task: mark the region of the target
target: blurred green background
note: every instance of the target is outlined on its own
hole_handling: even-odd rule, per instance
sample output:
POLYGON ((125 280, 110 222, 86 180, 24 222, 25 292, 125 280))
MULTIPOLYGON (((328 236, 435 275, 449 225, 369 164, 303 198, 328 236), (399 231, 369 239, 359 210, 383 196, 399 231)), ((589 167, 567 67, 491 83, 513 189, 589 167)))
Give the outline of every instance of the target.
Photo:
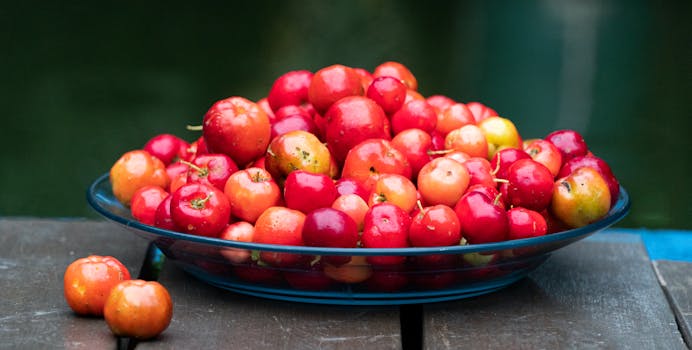
POLYGON ((631 214, 617 225, 627 227, 691 229, 690 142, 692 87, 692 2, 616 1, 359 1, 167 2, 163 4, 115 2, 3 2, 0 7, 0 102, 2 119, 0 145, 0 216, 96 217, 85 201, 85 189, 124 152, 141 146, 156 133, 173 133, 191 141, 199 135, 185 130, 186 124, 199 124, 206 109, 218 99, 238 94, 255 100, 265 97, 274 79, 288 70, 319 68, 336 63, 370 69, 387 60, 401 61, 415 73, 423 95, 443 94, 462 102, 480 100, 514 121, 524 138, 541 137, 558 128, 572 128, 582 133, 593 152, 607 160, 633 199, 631 214))

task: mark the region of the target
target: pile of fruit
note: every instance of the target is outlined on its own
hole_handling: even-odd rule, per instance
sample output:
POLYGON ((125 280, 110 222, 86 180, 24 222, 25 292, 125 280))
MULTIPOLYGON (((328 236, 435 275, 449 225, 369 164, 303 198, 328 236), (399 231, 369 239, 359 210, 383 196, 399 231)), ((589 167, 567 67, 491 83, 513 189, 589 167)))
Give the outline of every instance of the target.
MULTIPOLYGON (((542 139, 523 139, 511 120, 499 116, 493 109, 479 102, 461 103, 443 95, 424 96, 417 92, 417 80, 408 68, 398 62, 385 62, 371 71, 336 64, 313 72, 303 70, 287 72, 275 80, 266 98, 254 102, 242 97, 231 97, 215 102, 202 118, 202 136, 190 143, 170 134, 155 135, 141 149, 129 151, 116 161, 109 173, 115 198, 131 208, 132 216, 142 223, 189 234, 249 242, 298 246, 366 248, 428 247, 486 243, 540 236, 593 223, 605 216, 618 197, 619 184, 606 162, 591 153, 579 132, 559 129, 542 139)), ((292 266, 302 263, 298 255, 264 251, 258 256, 236 249, 221 252, 227 259, 238 264, 253 260, 271 266, 292 266)), ((404 257, 368 256, 368 264, 393 266, 401 263, 404 257)), ((325 263, 334 267, 351 262, 351 257, 330 256, 325 263)))

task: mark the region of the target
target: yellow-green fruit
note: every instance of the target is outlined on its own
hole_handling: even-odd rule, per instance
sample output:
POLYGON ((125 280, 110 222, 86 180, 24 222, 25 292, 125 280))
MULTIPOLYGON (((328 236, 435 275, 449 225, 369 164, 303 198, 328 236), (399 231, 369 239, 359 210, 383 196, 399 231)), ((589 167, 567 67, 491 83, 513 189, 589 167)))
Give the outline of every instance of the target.
POLYGON ((477 125, 483 132, 486 138, 488 145, 488 157, 489 161, 499 150, 506 148, 522 148, 521 139, 519 134, 514 124, 508 119, 497 116, 484 119, 477 125))
POLYGON ((587 225, 600 219, 606 215, 610 208, 610 194, 607 183, 599 173, 595 169, 588 167, 584 167, 576 170, 571 174, 556 181, 554 185, 553 195, 551 205, 551 210, 554 216, 569 226, 575 228, 587 225))

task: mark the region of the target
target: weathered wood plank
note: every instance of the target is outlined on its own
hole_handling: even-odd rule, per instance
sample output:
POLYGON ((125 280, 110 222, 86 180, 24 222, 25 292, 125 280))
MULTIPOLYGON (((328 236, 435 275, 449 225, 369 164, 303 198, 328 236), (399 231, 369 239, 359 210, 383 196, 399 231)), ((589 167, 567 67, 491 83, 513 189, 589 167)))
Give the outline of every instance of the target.
POLYGON ((587 348, 674 349, 686 349, 665 297, 657 281, 650 262, 640 242, 628 243, 632 239, 620 239, 617 235, 609 234, 610 238, 601 236, 578 242, 557 252, 527 278, 499 292, 461 301, 428 305, 424 307, 424 346, 429 349, 452 348, 500 348, 523 349, 587 348))
POLYGON ((692 347, 692 263, 675 261, 656 260, 654 264, 659 281, 665 292, 676 316, 678 322, 678 326, 688 346, 692 347))
POLYGON ((103 319, 79 317, 72 312, 63 297, 63 274, 65 269, 73 260, 91 254, 116 256, 136 275, 147 245, 145 241, 111 223, 81 220, 68 221, 27 219, 0 219, 0 348, 17 349, 114 349, 117 343, 103 319))
POLYGON ((210 286, 198 280, 171 264, 167 264, 158 280, 170 291, 174 304, 174 316, 168 330, 155 341, 138 343, 137 349, 185 349, 208 348, 251 349, 357 349, 362 348, 401 349, 399 309, 395 307, 347 307, 315 305, 267 300, 242 295, 210 286))

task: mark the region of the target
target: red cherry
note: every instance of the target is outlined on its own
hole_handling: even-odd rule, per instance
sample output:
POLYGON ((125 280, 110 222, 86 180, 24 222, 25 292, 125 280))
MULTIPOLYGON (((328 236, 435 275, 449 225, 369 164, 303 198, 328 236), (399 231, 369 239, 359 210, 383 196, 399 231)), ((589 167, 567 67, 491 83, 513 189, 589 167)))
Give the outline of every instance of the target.
POLYGON ((271 88, 267 97, 267 100, 272 110, 276 112, 280 108, 287 105, 300 105, 308 101, 308 91, 313 75, 310 71, 304 70, 286 72, 275 80, 271 88))
POLYGON ((218 236, 229 222, 230 218, 230 204, 224 193, 213 186, 200 183, 192 183, 181 186, 172 196, 171 201, 171 216, 175 225, 184 232, 204 236, 218 236))
POLYGON ((360 75, 353 69, 349 67, 337 64, 320 69, 313 76, 308 91, 308 100, 319 114, 324 114, 336 101, 348 96, 362 96, 364 91, 360 75))
POLYGON ((391 115, 400 109, 404 104, 407 87, 399 80, 393 77, 387 76, 382 76, 373 80, 366 92, 366 96, 376 102, 383 109, 386 114, 391 115))
POLYGON ((189 146, 185 141, 171 134, 160 134, 148 140, 143 149, 161 160, 165 165, 169 165, 177 158, 183 158, 187 149, 189 146))
POLYGON ((390 139, 389 122, 382 108, 369 98, 358 96, 352 96, 341 99, 334 103, 325 116, 327 120, 326 138, 327 146, 339 164, 342 164, 348 152, 355 146, 368 139, 390 139))
POLYGON ((574 157, 586 155, 588 151, 588 148, 581 134, 573 130, 557 130, 545 137, 545 140, 549 141, 559 149, 562 156, 563 163, 574 157))
POLYGON ((461 237, 459 220, 453 209, 445 205, 435 205, 435 206, 423 208, 413 214, 409 234, 409 240, 412 246, 423 247, 445 246, 458 245, 461 237))
POLYGON ((290 173, 287 177, 284 186, 284 199, 288 208, 298 210, 306 214, 316 209, 321 208, 330 207, 338 195, 336 187, 334 183, 328 176, 321 174, 316 174, 301 170, 297 170, 290 173))
MULTIPOLYGON (((302 232, 302 238, 305 245, 317 247, 329 247, 352 248, 357 247, 359 236, 357 226, 354 220, 344 212, 331 208, 320 208, 311 212, 306 216, 302 232)), ((333 265, 341 265, 347 263, 351 260, 351 256, 343 256, 334 255, 322 257, 329 263, 333 265)))
POLYGON ((521 207, 515 207, 507 211, 509 225, 508 238, 509 240, 528 238, 541 236, 547 234, 547 224, 545 218, 539 213, 535 211, 521 207))
MULTIPOLYGON (((410 217, 404 210, 395 205, 388 203, 379 203, 370 208, 365 216, 364 227, 362 235, 362 243, 365 248, 402 248, 408 246, 408 233, 410 225, 410 217)), ((404 262, 406 256, 368 256, 367 259, 371 264, 380 265, 396 265, 404 262)))
POLYGON ((506 212, 503 206, 493 198, 491 198, 479 191, 469 191, 457 203, 454 209, 460 221, 462 232, 462 236, 471 244, 499 242, 507 239, 508 229, 508 222, 506 212))
POLYGON ((496 178, 507 179, 509 167, 516 161, 522 159, 530 159, 530 157, 527 153, 520 149, 512 148, 507 148, 499 151, 493 156, 490 162, 491 163, 491 167, 496 178))
POLYGON ((552 175, 547 167, 531 159, 522 159, 513 163, 509 168, 507 180, 509 181, 507 185, 507 201, 510 206, 518 206, 537 211, 541 211, 547 208, 550 204, 553 192, 554 183, 552 175))
POLYGON ((222 191, 223 191, 228 178, 234 173, 239 170, 238 167, 230 157, 224 154, 202 154, 204 155, 197 156, 190 165, 190 171, 188 175, 188 183, 197 182, 207 183, 222 191))
POLYGON ((437 114, 434 108, 424 100, 414 100, 407 103, 391 116, 391 122, 392 130, 395 135, 407 129, 416 128, 420 129, 429 133, 436 129, 437 121, 437 114))

